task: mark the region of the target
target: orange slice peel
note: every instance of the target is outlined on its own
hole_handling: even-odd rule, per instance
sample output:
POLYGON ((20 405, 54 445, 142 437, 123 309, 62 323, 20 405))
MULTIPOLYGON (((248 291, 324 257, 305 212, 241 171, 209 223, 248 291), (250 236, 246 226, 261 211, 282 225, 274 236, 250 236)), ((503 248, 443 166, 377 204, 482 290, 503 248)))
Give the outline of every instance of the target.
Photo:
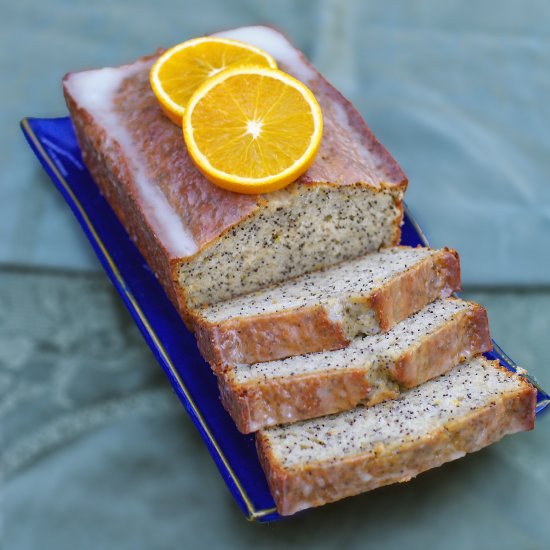
POLYGON ((164 52, 154 64, 150 72, 150 83, 154 93, 164 112, 176 125, 181 126, 186 104, 195 90, 205 81, 219 72, 230 67, 242 65, 255 65, 276 68, 277 64, 271 56, 259 48, 234 40, 214 37, 202 37, 189 40, 173 47, 164 52))

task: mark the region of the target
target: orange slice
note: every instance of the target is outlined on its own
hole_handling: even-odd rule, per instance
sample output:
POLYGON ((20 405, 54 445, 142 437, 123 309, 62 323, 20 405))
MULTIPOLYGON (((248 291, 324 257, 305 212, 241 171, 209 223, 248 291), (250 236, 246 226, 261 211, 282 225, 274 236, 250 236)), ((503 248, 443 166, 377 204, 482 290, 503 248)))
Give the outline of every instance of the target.
POLYGON ((276 69, 248 66, 227 69, 204 82, 194 93, 188 103, 183 120, 184 137, 191 157, 197 166, 210 181, 223 188, 233 191, 252 194, 270 192, 281 188, 296 180, 312 163, 320 145, 322 133, 322 112, 312 92, 302 83, 285 73, 276 69))
POLYGON ((184 42, 171 48, 161 55, 152 68, 150 74, 150 82, 153 90, 165 113, 172 121, 181 126, 182 118, 186 104, 197 87, 209 78, 228 67, 240 65, 255 65, 276 68, 276 61, 264 51, 250 45, 238 41, 221 38, 207 37, 201 37, 184 42))

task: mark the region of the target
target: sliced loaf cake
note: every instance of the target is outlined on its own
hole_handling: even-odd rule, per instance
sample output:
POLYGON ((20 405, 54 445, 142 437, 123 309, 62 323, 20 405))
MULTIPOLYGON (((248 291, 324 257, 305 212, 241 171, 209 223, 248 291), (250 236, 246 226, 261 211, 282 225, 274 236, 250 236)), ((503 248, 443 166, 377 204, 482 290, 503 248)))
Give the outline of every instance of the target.
POLYGON ((354 339, 348 348, 293 357, 282 360, 246 365, 231 365, 217 375, 223 403, 241 432, 248 433, 267 427, 321 416, 353 408, 359 404, 370 405, 399 396, 400 388, 410 388, 446 372, 464 360, 491 349, 491 344, 486 311, 479 305, 453 298, 447 298, 428 305, 422 310, 396 325, 389 332, 354 339))
POLYGON ((313 165, 294 183, 285 189, 264 195, 245 195, 224 190, 209 182, 194 165, 187 152, 180 128, 164 116, 149 84, 149 72, 158 54, 140 59, 128 65, 68 74, 64 80, 64 93, 85 162, 96 182, 145 258, 186 320, 190 322, 189 309, 223 300, 385 247, 399 244, 403 211, 402 200, 407 184, 406 176, 384 147, 379 143, 353 106, 331 86, 282 34, 268 27, 247 27, 225 32, 220 35, 263 48, 275 58, 280 68, 303 82, 312 90, 322 109, 324 122, 323 140, 313 165))
POLYGON ((370 408, 361 408, 331 416, 261 431, 256 438, 259 455, 280 515, 288 515, 309 507, 317 506, 392 483, 407 481, 424 471, 483 448, 508 434, 534 428, 536 390, 528 382, 493 362, 482 358, 475 358, 447 374, 408 391, 395 400, 384 402, 370 408))
POLYGON ((198 345, 205 359, 217 370, 223 369, 225 364, 249 364, 320 351, 344 348, 356 335, 382 333, 435 299, 448 296, 460 287, 460 267, 457 253, 446 248, 438 250, 400 246, 387 249, 285 282, 277 286, 197 310, 194 323, 198 345))

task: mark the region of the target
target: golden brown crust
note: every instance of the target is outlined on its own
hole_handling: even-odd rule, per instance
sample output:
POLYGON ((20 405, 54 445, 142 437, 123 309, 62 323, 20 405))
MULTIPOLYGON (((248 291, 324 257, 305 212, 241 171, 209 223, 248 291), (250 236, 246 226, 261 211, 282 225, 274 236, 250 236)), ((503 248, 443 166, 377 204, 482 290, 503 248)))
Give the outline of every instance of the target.
MULTIPOLYGON (((330 321, 329 311, 324 306, 316 305, 269 314, 246 317, 237 317, 220 322, 210 322, 200 315, 200 310, 196 312, 194 324, 199 348, 204 357, 216 371, 225 369, 224 364, 244 363, 249 364, 285 358, 290 356, 342 348, 348 346, 349 340, 340 321, 330 321)), ((444 248, 414 265, 399 276, 393 278, 379 290, 368 296, 354 298, 354 302, 374 310, 381 330, 385 332, 396 324, 436 299, 446 297, 460 288, 460 269, 457 251, 444 248)))
POLYGON ((407 270, 397 277, 392 278, 381 288, 368 298, 371 307, 376 313, 382 331, 386 332, 397 323, 436 299, 449 296, 455 291, 460 290, 460 265, 458 252, 444 247, 434 255, 407 270))
MULTIPOLYGON (((219 372, 218 383, 223 405, 230 414, 241 433, 250 433, 272 425, 325 415, 351 408, 368 399, 372 389, 372 383, 366 379, 364 371, 350 369, 325 373, 321 376, 317 373, 302 376, 288 377, 257 382, 253 384, 240 384, 231 377, 219 372)), ((396 392, 388 393, 383 397, 390 399, 397 396, 396 392)), ((383 398, 378 394, 378 400, 383 398)))
POLYGON ((422 341, 413 349, 404 354, 394 365, 390 366, 391 375, 401 387, 408 388, 421 384, 428 380, 448 371, 456 365, 474 356, 491 350, 492 346, 486 309, 477 304, 473 304, 473 308, 458 312, 453 318, 454 323, 447 323, 422 341))
MULTIPOLYGON (((333 181, 330 175, 336 171, 340 174, 338 185, 349 185, 358 183, 373 184, 379 188, 400 188, 404 193, 408 183, 406 176, 400 167, 387 150, 375 137, 353 105, 325 79, 321 77, 307 83, 318 101, 323 113, 324 123, 323 137, 318 154, 318 159, 323 162, 315 161, 305 174, 298 179, 299 183, 310 184, 315 184, 320 181, 333 181), (332 113, 334 105, 342 106, 348 121, 355 134, 357 142, 362 143, 377 162, 365 167, 364 159, 354 155, 354 145, 342 148, 340 123, 342 115, 332 113)), ((308 63, 311 68, 315 70, 312 65, 308 63)))
POLYGON ((223 369, 225 364, 235 364, 242 363, 249 364, 261 362, 266 360, 305 354, 317 351, 339 349, 349 344, 341 325, 330 320, 326 309, 320 305, 250 317, 236 317, 217 324, 210 324, 203 318, 197 318, 195 325, 195 333, 199 348, 203 356, 216 370, 223 369))
POLYGON ((329 462, 312 462, 298 468, 284 469, 271 452, 269 441, 261 431, 256 435, 258 454, 279 513, 283 515, 290 515, 302 509, 321 505, 392 483, 407 481, 425 471, 480 449, 500 439, 505 435, 532 429, 534 425, 536 398, 536 389, 524 381, 518 391, 505 393, 496 401, 425 435, 422 439, 410 441, 396 449, 379 449, 373 453, 360 454, 329 462))
POLYGON ((485 308, 473 303, 471 309, 459 311, 439 329, 429 334, 414 348, 406 351, 392 363, 388 361, 383 368, 373 370, 367 356, 364 368, 336 369, 330 371, 282 376, 277 378, 255 379, 240 383, 235 379, 233 370, 229 368, 217 372, 219 386, 223 404, 242 433, 249 433, 274 425, 295 422, 348 410, 360 404, 371 406, 382 401, 396 398, 399 394, 399 386, 410 388, 447 372, 460 363, 476 355, 490 350, 492 346, 485 308))
POLYGON ((401 241, 401 227, 403 223, 404 213, 404 205, 402 199, 403 195, 400 195, 399 199, 394 193, 393 198, 394 206, 396 207, 399 213, 398 217, 399 223, 394 228, 394 232, 392 242, 385 245, 383 245, 387 247, 400 245, 401 241))

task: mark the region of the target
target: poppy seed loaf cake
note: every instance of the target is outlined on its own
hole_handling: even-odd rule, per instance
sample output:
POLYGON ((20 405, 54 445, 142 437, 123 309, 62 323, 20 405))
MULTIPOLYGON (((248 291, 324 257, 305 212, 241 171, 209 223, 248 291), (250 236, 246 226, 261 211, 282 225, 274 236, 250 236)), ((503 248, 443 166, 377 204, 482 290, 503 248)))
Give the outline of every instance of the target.
POLYGON ((205 179, 189 158, 180 129, 164 116, 149 85, 149 70, 157 56, 145 57, 130 65, 68 74, 64 80, 64 92, 85 163, 108 201, 186 321, 190 324, 189 309, 227 299, 386 247, 398 244, 403 213, 402 199, 407 183, 404 173, 386 150, 375 138, 353 106, 338 93, 280 33, 268 27, 247 27, 220 34, 263 48, 276 59, 281 69, 302 81, 313 91, 323 111, 324 133, 319 152, 312 166, 294 183, 282 190, 264 195, 244 195, 220 189, 205 179))
POLYGON ((533 428, 536 392, 528 382, 478 355, 491 347, 486 311, 479 305, 448 297, 460 287, 460 263, 455 250, 399 246, 407 179, 400 167, 367 127, 358 113, 279 32, 265 26, 245 27, 217 34, 261 48, 277 60, 278 67, 304 83, 314 94, 322 110, 324 131, 319 151, 309 169, 284 189, 261 195, 238 194, 218 187, 206 179, 188 155, 181 129, 164 115, 148 81, 151 68, 161 51, 124 66, 66 74, 62 85, 84 161, 94 180, 188 326, 193 329, 201 352, 217 376, 222 401, 242 433, 256 432, 256 447, 279 513, 285 515, 394 482, 405 481, 426 470, 482 448, 509 433, 533 428))
POLYGON ((424 471, 478 450, 501 439, 505 435, 534 428, 536 389, 522 378, 506 370, 496 362, 479 357, 454 369, 449 373, 403 393, 399 398, 367 408, 362 407, 335 415, 260 431, 256 439, 259 455, 280 515, 288 515, 309 507, 317 506, 392 483, 407 481, 424 471))
POLYGON ((489 351, 492 346, 485 309, 477 304, 448 297, 428 305, 422 310, 394 326, 389 332, 357 338, 345 349, 291 357, 283 360, 247 365, 231 365, 217 375, 223 403, 241 432, 248 433, 273 425, 289 423, 334 413, 352 408, 360 404, 371 406, 379 402, 397 397, 402 388, 410 388, 446 372, 461 362, 483 352, 489 351))
POLYGON ((320 351, 343 348, 357 335, 385 331, 434 300, 448 296, 460 287, 460 266, 457 252, 445 248, 438 250, 421 247, 398 246, 360 257, 256 292, 195 311, 195 334, 202 354, 215 370, 223 369, 224 364, 249 364, 320 351))

